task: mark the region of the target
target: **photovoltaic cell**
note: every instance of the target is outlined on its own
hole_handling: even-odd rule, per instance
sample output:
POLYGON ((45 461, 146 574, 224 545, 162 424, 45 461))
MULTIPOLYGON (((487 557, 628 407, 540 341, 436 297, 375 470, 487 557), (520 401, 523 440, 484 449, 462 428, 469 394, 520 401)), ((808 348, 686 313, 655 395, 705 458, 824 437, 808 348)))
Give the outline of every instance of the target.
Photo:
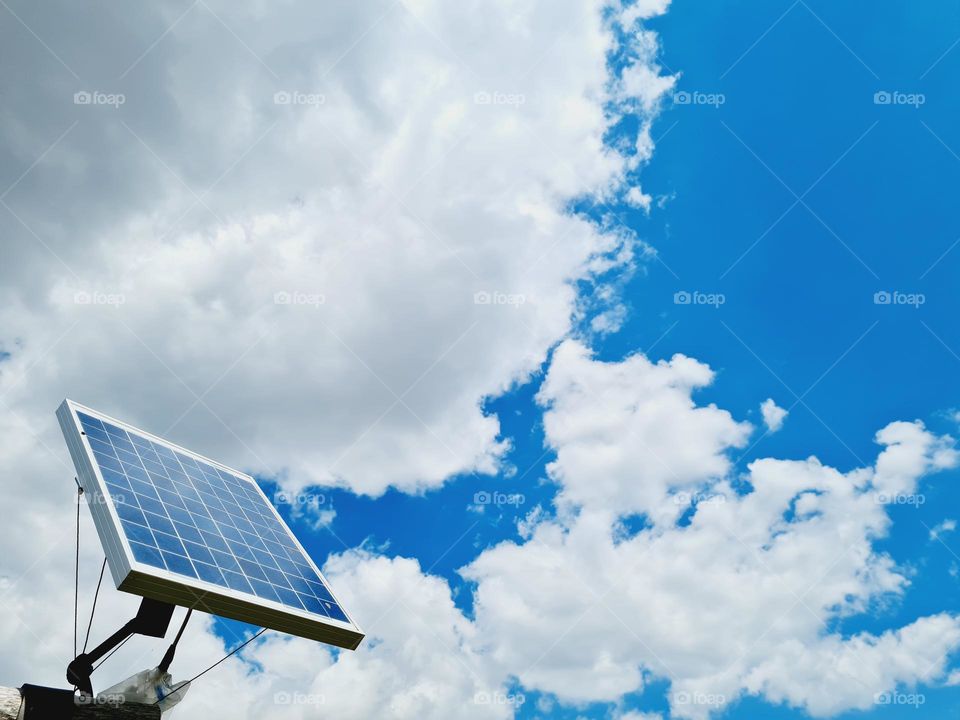
POLYGON ((140 563, 327 618, 351 622, 252 480, 153 441, 149 438, 78 410, 77 416, 88 441, 134 559, 140 563))

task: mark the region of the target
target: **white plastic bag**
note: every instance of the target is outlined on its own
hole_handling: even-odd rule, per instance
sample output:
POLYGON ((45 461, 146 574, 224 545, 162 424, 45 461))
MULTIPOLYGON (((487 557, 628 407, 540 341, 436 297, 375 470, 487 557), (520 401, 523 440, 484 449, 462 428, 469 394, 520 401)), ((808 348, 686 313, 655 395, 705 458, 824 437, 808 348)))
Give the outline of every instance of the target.
POLYGON ((137 702, 147 704, 157 703, 162 713, 168 710, 181 701, 189 687, 189 682, 180 684, 173 683, 171 675, 156 668, 139 672, 102 692, 97 695, 97 700, 104 703, 131 702, 137 702))

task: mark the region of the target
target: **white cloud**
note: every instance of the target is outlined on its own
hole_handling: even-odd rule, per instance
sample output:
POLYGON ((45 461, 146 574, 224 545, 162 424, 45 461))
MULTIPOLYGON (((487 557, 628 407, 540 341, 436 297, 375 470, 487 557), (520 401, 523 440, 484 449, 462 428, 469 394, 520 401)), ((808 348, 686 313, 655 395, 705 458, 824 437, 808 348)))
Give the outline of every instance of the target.
POLYGON ((779 407, 772 398, 767 398, 760 406, 763 421, 769 433, 775 433, 781 429, 786 418, 789 413, 786 409, 779 407))
POLYGON ((587 350, 579 343, 569 342, 559 345, 537 400, 549 409, 543 421, 551 444, 557 448, 557 461, 548 467, 551 477, 561 483, 560 503, 619 513, 647 513, 656 521, 671 522, 684 511, 678 503, 668 502, 675 493, 694 491, 709 481, 725 476, 731 466, 724 450, 744 445, 752 429, 748 423, 737 423, 728 412, 713 405, 698 408, 691 398, 691 392, 712 382, 713 374, 708 366, 681 355, 654 365, 640 354, 619 363, 603 363, 592 361, 587 350), (683 435, 677 434, 675 426, 679 421, 684 427, 683 435), (596 442, 605 435, 613 439, 609 442, 596 442))
POLYGON ((644 193, 640 187, 635 186, 629 189, 625 199, 627 203, 634 207, 644 210, 645 212, 649 212, 652 201, 652 197, 648 194, 644 193))
POLYGON ((295 511, 292 517, 305 519, 309 525, 315 530, 330 526, 336 518, 337 514, 335 509, 331 506, 322 508, 318 506, 308 506, 299 511, 295 511))
POLYGON ((657 16, 666 12, 670 4, 670 0, 635 0, 631 2, 627 0, 622 3, 620 18, 621 23, 626 27, 630 27, 639 20, 657 16))
MULTIPOLYGON (((8 108, 0 132, 21 156, 8 158, 12 183, 66 128, 73 127, 5 198, 0 217, 12 251, 3 268, 0 347, 10 352, 0 390, 32 428, 52 429, 52 409, 66 394, 252 471, 276 474, 289 489, 322 482, 377 496, 391 485, 412 493, 438 486, 454 473, 494 473, 506 449, 497 418, 483 412, 482 402, 535 372, 581 311, 574 283, 638 263, 636 240, 618 228, 604 228, 567 211, 573 198, 620 198, 632 160, 603 143, 619 112, 636 112, 647 125, 669 83, 655 64, 656 36, 636 28, 637 59, 613 77, 607 63, 615 42, 605 2, 503 2, 490 9, 425 1, 390 4, 369 0, 344 7, 293 1, 268 14, 256 3, 201 3, 184 14, 170 2, 133 19, 109 9, 78 18, 68 6, 29 20, 89 82, 127 94, 120 109, 70 104, 72 78, 18 25, 3 26, 4 46, 17 48, 30 71, 1 81, 8 108), (135 25, 144 38, 110 30, 135 25)), ((591 310, 618 324, 615 298, 591 310)), ((640 18, 659 11, 644 2, 640 18)))
MULTIPOLYGON (((621 100, 637 108, 648 112, 654 109, 668 92, 676 85, 676 76, 661 75, 655 60, 659 47, 656 33, 645 30, 639 30, 634 34, 637 45, 634 51, 644 60, 624 69, 618 84, 619 96, 621 100)), ((647 145, 641 135, 636 147, 641 156, 650 156, 643 150, 647 145)), ((650 129, 641 129, 641 133, 650 129)))
POLYGON ((905 422, 892 422, 876 434, 876 441, 886 447, 878 458, 872 482, 874 488, 881 493, 892 495, 910 493, 915 485, 916 477, 924 473, 956 466, 959 457, 952 438, 948 436, 937 437, 928 432, 921 422, 905 422))
POLYGON ((940 539, 945 534, 952 532, 956 529, 957 525, 956 520, 947 518, 929 530, 929 539, 934 540, 940 539))
POLYGON ((919 683, 932 684, 942 677, 947 660, 946 655, 960 645, 960 622, 956 616, 942 614, 922 618, 896 631, 887 631, 878 636, 862 633, 846 639, 831 634, 815 644, 787 643, 779 654, 747 676, 745 685, 749 693, 763 693, 770 701, 804 707, 814 716, 827 717, 852 708, 867 710, 884 703, 883 697, 905 686, 913 688, 919 683))
POLYGON ((876 435, 883 448, 874 466, 842 473, 811 458, 802 461, 756 460, 742 479, 749 491, 733 490, 725 452, 742 443, 749 429, 718 408, 696 406, 690 394, 713 379, 707 367, 682 356, 655 365, 638 355, 617 363, 596 362, 575 342, 559 347, 540 396, 549 405, 545 418, 547 441, 558 455, 550 474, 560 485, 561 515, 526 528, 530 540, 503 543, 484 552, 462 572, 477 582, 476 621, 495 661, 527 686, 555 694, 564 702, 615 701, 623 694, 643 689, 643 671, 671 681, 672 716, 701 719, 750 693, 803 708, 819 716, 873 705, 876 694, 939 679, 947 669, 947 654, 960 646, 960 618, 946 614, 922 618, 879 635, 842 635, 828 625, 867 610, 877 599, 902 595, 909 582, 890 557, 872 545, 887 533, 890 522, 879 491, 915 492, 921 476, 957 464, 950 438, 934 436, 919 423, 892 423, 876 435), (652 524, 630 537, 617 530, 619 517, 641 512, 652 524), (673 521, 696 500, 688 525, 673 521))

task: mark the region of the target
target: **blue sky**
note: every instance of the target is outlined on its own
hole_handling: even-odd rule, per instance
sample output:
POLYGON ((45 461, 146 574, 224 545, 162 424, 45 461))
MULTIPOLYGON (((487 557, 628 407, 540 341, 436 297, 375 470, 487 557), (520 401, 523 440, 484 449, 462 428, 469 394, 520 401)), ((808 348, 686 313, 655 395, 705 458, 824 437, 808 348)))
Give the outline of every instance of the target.
MULTIPOLYGON (((872 435, 891 420, 919 418, 937 432, 953 432, 960 363, 955 291, 960 250, 950 251, 960 234, 956 192, 960 169, 956 75, 960 68, 960 51, 947 52, 960 33, 960 15, 945 3, 726 2, 705 4, 679 0, 650 26, 660 34, 662 66, 681 75, 676 92, 721 96, 722 105, 669 104, 653 126, 656 154, 641 174, 643 188, 656 199, 652 212, 615 207, 619 220, 655 248, 659 258, 630 280, 624 292, 631 314, 620 331, 591 341, 598 357, 613 361, 643 350, 654 360, 682 353, 712 365, 719 377, 697 400, 715 403, 759 424, 759 403, 768 396, 791 411, 783 431, 763 438, 736 459, 738 469, 760 456, 804 459, 809 453, 845 471, 869 463, 877 451, 872 435), (721 293, 726 301, 719 307, 675 305, 675 292, 721 293), (921 307, 875 304, 875 292, 922 293, 921 307), (922 94, 922 106, 875 104, 877 92, 922 94)), ((328 532, 301 530, 318 556, 367 542, 389 554, 418 557, 425 568, 450 580, 459 607, 471 612, 471 589, 456 572, 486 547, 517 536, 518 511, 477 514, 466 510, 477 491, 523 492, 528 507, 550 503, 556 488, 543 480, 547 461, 535 394, 543 375, 488 404, 515 445, 508 458, 518 474, 493 478, 466 475, 420 497, 391 491, 374 501, 338 490, 322 492, 338 513, 328 532)), ((878 546, 916 573, 904 598, 837 624, 843 634, 896 628, 928 613, 957 607, 960 588, 950 569, 960 564, 952 536, 933 541, 928 530, 953 514, 958 497, 955 471, 923 486, 925 505, 892 509, 893 531, 878 546)), ((800 718, 808 715, 747 698, 722 716, 733 718, 800 718)), ((957 689, 925 689, 925 717, 960 711, 957 689)), ((625 706, 646 711, 667 711, 660 682, 625 706)), ((548 717, 608 717, 608 704, 553 711, 548 717)), ((840 717, 915 717, 914 707, 879 708, 840 717)), ((518 717, 543 717, 530 702, 518 717)))

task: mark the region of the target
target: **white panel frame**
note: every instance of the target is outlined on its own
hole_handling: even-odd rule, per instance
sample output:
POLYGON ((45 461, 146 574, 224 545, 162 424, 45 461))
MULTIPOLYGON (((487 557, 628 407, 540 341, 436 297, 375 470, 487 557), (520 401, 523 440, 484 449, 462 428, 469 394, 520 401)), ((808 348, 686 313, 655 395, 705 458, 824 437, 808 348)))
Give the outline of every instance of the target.
POLYGON ((117 589, 148 598, 180 605, 350 649, 356 649, 364 637, 364 633, 336 597, 320 570, 253 478, 217 462, 66 398, 57 410, 57 416, 95 524, 117 589), (137 562, 121 527, 119 516, 77 415, 78 411, 114 425, 250 482, 285 529, 310 566, 318 575, 350 622, 344 622, 293 608, 274 601, 137 562))

